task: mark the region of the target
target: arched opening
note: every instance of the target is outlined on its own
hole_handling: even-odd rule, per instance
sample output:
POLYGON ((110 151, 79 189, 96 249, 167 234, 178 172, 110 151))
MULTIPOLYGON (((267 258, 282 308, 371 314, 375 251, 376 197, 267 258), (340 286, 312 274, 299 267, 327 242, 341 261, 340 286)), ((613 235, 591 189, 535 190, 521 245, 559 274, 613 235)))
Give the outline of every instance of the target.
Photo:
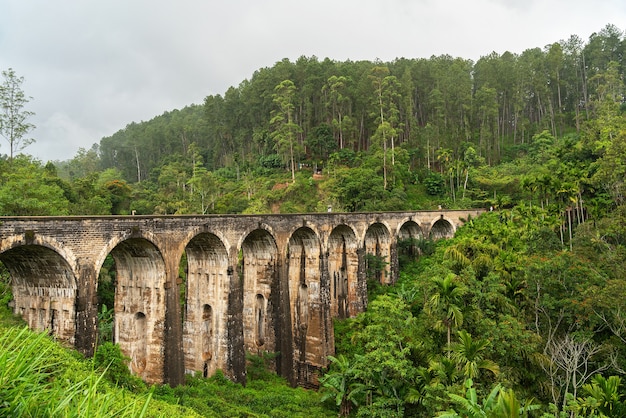
POLYGON ((446 238, 450 238, 454 236, 454 229, 452 225, 447 220, 442 217, 433 224, 431 228, 429 236, 431 240, 436 240, 446 238))
POLYGON ((100 345, 107 342, 115 342, 113 338, 114 318, 115 293, 116 283, 116 274, 115 261, 112 256, 108 254, 100 270, 98 277, 97 291, 98 305, 97 309, 98 315, 98 331, 97 344, 100 345))
POLYGON ((14 313, 22 317, 31 329, 45 331, 70 344, 74 344, 76 327, 75 322, 75 310, 77 290, 76 279, 67 261, 57 252, 47 247, 36 245, 25 245, 11 249, 0 254, 0 260, 6 268, 10 277, 10 281, 13 298, 13 307, 14 313))
POLYGON ((416 259, 422 254, 423 242, 424 239, 422 230, 416 222, 412 221, 408 221, 402 225, 398 233, 397 243, 398 253, 398 259, 401 266, 416 259))
MULTIPOLYGON (((153 243, 141 238, 131 238, 118 244, 105 260, 101 269, 99 285, 103 282, 103 276, 109 276, 113 279, 114 295, 112 311, 112 341, 118 344, 122 353, 131 358, 130 370, 148 383, 159 383, 163 381, 164 361, 162 354, 164 342, 165 304, 165 266, 162 256, 153 243)), ((102 305, 98 309, 102 318, 102 305)), ((98 294, 103 295, 99 288, 98 294)))
POLYGON ((293 233, 288 243, 288 272, 294 342, 294 358, 296 362, 297 380, 299 384, 307 385, 310 381, 313 374, 317 368, 326 366, 325 347, 326 338, 324 333, 327 325, 324 321, 325 317, 322 304, 321 295, 320 242, 314 231, 307 227, 301 227, 293 233))
POLYGON ((357 277, 358 271, 358 267, 357 242, 356 237, 352 229, 345 225, 340 225, 331 232, 328 241, 328 265, 330 285, 330 293, 331 313, 332 317, 346 318, 357 315, 359 310, 357 301, 358 283, 357 277))
MULTIPOLYGON (((277 245, 272 235, 264 229, 256 229, 247 235, 242 245, 238 267, 244 284, 243 317, 244 345, 247 352, 257 354, 265 352, 276 353, 280 351, 277 340, 278 324, 279 295, 277 265, 277 245)), ((276 370, 276 363, 269 365, 276 370)))
POLYGON ((320 284, 320 247, 318 238, 310 228, 299 228, 294 232, 289 241, 288 249, 289 283, 290 294, 296 297, 295 305, 291 309, 294 314, 292 318, 295 329, 305 333, 308 327, 309 311, 308 303, 310 298, 311 303, 320 304, 320 298, 319 292, 320 284))
POLYGON ((227 330, 226 322, 228 306, 229 277, 228 272, 228 255, 225 245, 216 235, 209 233, 203 233, 194 237, 189 243, 181 260, 181 276, 185 276, 183 280, 185 292, 181 297, 183 301, 183 344, 185 371, 190 374, 199 371, 208 376, 212 375, 218 368, 226 370, 227 330))
POLYGON ((368 281, 374 281, 383 284, 390 284, 392 280, 390 268, 390 254, 391 240, 389 231, 386 226, 381 223, 374 223, 368 229, 365 236, 365 241, 366 273, 368 281))

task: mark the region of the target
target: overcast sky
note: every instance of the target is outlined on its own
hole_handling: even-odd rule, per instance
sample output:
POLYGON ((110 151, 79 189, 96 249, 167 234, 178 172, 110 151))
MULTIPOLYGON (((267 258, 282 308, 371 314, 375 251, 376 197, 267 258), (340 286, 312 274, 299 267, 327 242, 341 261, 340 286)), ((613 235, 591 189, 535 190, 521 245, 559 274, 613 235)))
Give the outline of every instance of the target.
MULTIPOLYGON (((231 86, 237 86, 260 68, 269 67, 284 58, 294 60, 303 55, 336 60, 393 60, 398 57, 423 58, 444 54, 475 60, 494 51, 519 53, 578 35, 586 42, 591 34, 612 23, 622 30, 626 29, 626 0, 311 0, 307 1, 285 0, 116 0, 96 1, 74 0, 0 0, 0 70, 11 68, 24 79, 22 90, 32 98, 25 109, 37 113, 30 121, 37 127, 30 135, 37 141, 23 151, 43 161, 71 159, 80 146, 86 149, 132 122, 146 121, 166 111, 202 103, 206 95, 223 94, 231 86)), ((2 138, 0 153, 8 154, 8 146, 2 138)))

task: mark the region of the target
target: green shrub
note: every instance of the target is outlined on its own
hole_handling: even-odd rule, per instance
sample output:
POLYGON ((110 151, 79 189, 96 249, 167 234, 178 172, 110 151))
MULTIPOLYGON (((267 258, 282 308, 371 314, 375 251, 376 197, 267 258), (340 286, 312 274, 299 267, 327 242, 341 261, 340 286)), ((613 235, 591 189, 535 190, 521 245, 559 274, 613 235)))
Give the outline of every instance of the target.
POLYGON ((442 175, 436 172, 431 172, 425 177, 423 182, 426 188, 427 193, 432 196, 442 196, 445 191, 445 181, 442 175))
POLYGON ((96 368, 101 371, 107 379, 116 385, 134 391, 145 389, 145 385, 141 379, 131 374, 130 370, 128 366, 130 359, 123 355, 118 345, 110 342, 106 342, 98 346, 93 361, 96 368))

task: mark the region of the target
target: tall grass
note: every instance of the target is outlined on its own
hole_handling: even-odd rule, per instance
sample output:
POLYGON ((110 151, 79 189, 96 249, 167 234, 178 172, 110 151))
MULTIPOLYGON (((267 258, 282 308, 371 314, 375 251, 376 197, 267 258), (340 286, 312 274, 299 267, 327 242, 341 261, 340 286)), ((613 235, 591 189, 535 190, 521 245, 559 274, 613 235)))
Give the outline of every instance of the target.
POLYGON ((40 407, 45 400, 38 398, 44 384, 51 379, 51 372, 58 364, 49 362, 50 358, 50 346, 43 346, 42 341, 46 336, 42 334, 30 334, 26 328, 19 329, 11 328, 0 336, 0 415, 7 416, 28 416, 40 407))
POLYGON ((31 332, 26 328, 0 327, 0 416, 21 417, 145 417, 152 393, 129 396, 125 392, 108 386, 103 380, 103 374, 97 374, 78 366, 78 361, 67 354, 45 334, 31 332))

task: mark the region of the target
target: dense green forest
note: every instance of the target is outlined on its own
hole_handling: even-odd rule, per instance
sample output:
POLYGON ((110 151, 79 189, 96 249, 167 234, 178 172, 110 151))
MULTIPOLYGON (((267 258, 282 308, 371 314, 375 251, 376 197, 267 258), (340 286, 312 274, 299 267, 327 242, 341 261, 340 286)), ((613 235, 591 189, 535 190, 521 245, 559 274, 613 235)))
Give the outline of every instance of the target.
MULTIPOLYGON (((304 396, 311 416, 336 415, 362 417, 517 417, 626 416, 626 234, 626 65, 624 32, 610 24, 584 41, 577 36, 519 54, 495 53, 473 61, 447 56, 379 62, 340 62, 303 57, 262 69, 223 95, 208 96, 202 104, 171 111, 146 122, 133 123, 68 161, 43 163, 21 153, 0 159, 0 214, 13 215, 245 213, 351 211, 484 207, 492 209, 459 229, 453 240, 398 244, 419 246, 419 258, 403 257, 399 282, 386 288, 370 281, 368 310, 354 319, 335 322, 337 351, 318 391, 291 394, 281 381, 259 371, 261 392, 277 387, 276 399, 304 396)), ((191 378, 187 388, 130 388, 157 401, 189 406, 208 416, 297 416, 297 410, 222 410, 209 408, 208 393, 235 394, 236 387, 218 376, 210 380, 191 378)), ((274 404, 247 393, 259 408, 274 404)), ((251 368, 263 361, 251 358, 251 368)))

